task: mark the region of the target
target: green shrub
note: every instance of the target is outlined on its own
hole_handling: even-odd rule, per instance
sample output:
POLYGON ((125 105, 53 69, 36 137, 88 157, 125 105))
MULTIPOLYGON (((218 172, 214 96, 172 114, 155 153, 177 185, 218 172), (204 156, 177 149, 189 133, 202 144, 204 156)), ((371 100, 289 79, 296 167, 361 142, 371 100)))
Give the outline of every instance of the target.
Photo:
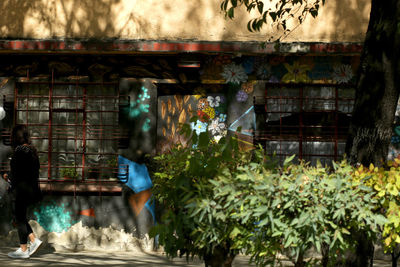
POLYGON ((158 235, 160 243, 169 257, 184 256, 199 256, 205 260, 206 266, 230 266, 235 255, 241 252, 251 255, 251 260, 261 266, 277 262, 279 254, 284 254, 297 266, 313 265, 318 259, 322 266, 334 265, 338 253, 354 248, 355 241, 351 234, 363 230, 372 240, 387 221, 379 212, 380 205, 376 198, 376 192, 361 181, 354 179, 354 168, 344 162, 334 165, 333 170, 320 166, 313 167, 303 163, 299 164, 291 164, 292 157, 286 160, 283 167, 279 167, 274 159, 267 158, 261 148, 246 152, 239 150, 237 140, 231 137, 223 138, 217 143, 211 140, 207 132, 196 135, 187 124, 181 129, 190 139, 187 145, 178 145, 166 153, 153 158, 156 168, 153 174, 153 193, 164 210, 161 220, 150 232, 153 237, 158 235), (322 255, 322 259, 309 258, 306 253, 313 248, 322 255))
POLYGON ((182 130, 190 139, 189 145, 179 145, 173 148, 169 152, 153 158, 157 169, 153 174, 153 193, 158 201, 163 207, 165 211, 159 224, 152 229, 150 235, 159 235, 159 242, 163 247, 168 256, 173 257, 180 255, 193 256, 197 255, 204 259, 207 264, 230 264, 234 257, 242 247, 237 241, 234 234, 238 226, 236 224, 237 220, 226 215, 217 205, 214 198, 214 185, 209 181, 216 177, 224 170, 234 173, 242 166, 251 163, 251 152, 240 152, 236 139, 229 137, 220 139, 218 143, 211 140, 207 132, 197 135, 191 131, 190 126, 184 125, 182 130))
POLYGON ((365 231, 372 239, 380 230, 380 226, 384 224, 386 220, 383 216, 375 212, 378 208, 378 202, 374 198, 375 192, 361 183, 353 184, 352 167, 344 162, 339 165, 335 164, 332 172, 322 166, 312 167, 305 164, 289 164, 289 158, 282 169, 263 169, 247 166, 240 168, 241 173, 232 174, 226 170, 216 179, 210 182, 214 184, 214 198, 219 205, 223 207, 220 212, 227 211, 230 217, 237 220, 236 224, 241 226, 235 232, 236 238, 246 240, 250 235, 252 242, 246 242, 246 252, 252 256, 252 260, 262 266, 275 262, 277 253, 284 254, 297 266, 313 265, 313 261, 305 261, 306 252, 313 248, 323 255, 320 265, 326 266, 335 263, 337 252, 350 249, 355 245, 351 233, 358 231, 365 231))
POLYGON ((400 165, 400 161, 397 157, 393 162, 388 161, 388 166, 376 167, 372 164, 368 167, 360 166, 354 171, 353 176, 355 182, 360 182, 364 183, 374 190, 375 194, 375 199, 380 203, 380 211, 387 219, 382 232, 383 248, 386 253, 391 253, 392 257, 392 266, 397 266, 397 262, 400 256, 398 249, 400 242, 400 165))

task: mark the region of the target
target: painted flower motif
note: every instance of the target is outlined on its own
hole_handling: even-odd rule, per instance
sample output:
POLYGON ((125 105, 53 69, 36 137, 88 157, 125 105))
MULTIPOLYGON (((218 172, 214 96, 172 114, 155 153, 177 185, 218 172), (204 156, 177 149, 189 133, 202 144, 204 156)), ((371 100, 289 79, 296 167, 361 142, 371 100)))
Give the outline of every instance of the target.
POLYGON ((225 122, 227 117, 227 115, 225 114, 220 114, 219 117, 219 119, 221 122, 225 122))
POLYGON ((208 131, 211 132, 212 135, 219 135, 226 129, 226 125, 222 122, 221 123, 217 117, 216 119, 212 120, 209 126, 208 127, 208 131))
POLYGON ((200 99, 199 100, 197 106, 198 110, 203 110, 209 107, 209 104, 207 99, 206 98, 202 98, 200 99))
POLYGON ((204 109, 203 112, 207 114, 210 119, 214 119, 215 115, 215 111, 214 108, 210 107, 208 107, 204 109))
POLYGON ((208 96, 207 99, 210 107, 218 107, 220 103, 220 96, 214 96, 216 97, 210 96, 208 96))
POLYGON ((247 82, 242 84, 241 89, 242 90, 246 93, 249 94, 253 92, 253 89, 255 82, 253 81, 249 82, 247 82))
POLYGON ((222 73, 221 76, 225 78, 227 84, 228 83, 239 84, 246 81, 248 77, 246 73, 244 68, 240 65, 237 65, 233 63, 232 63, 228 65, 225 65, 222 73))
POLYGON ((239 102, 245 102, 248 98, 248 94, 242 90, 239 90, 236 95, 236 100, 239 102))
POLYGON ((310 80, 308 76, 307 75, 307 71, 311 70, 310 66, 306 65, 302 65, 297 61, 295 61, 292 66, 286 63, 284 63, 285 68, 289 71, 282 78, 282 82, 293 82, 297 83, 302 82, 306 82, 310 80))
POLYGON ((192 122, 191 125, 192 130, 196 132, 197 135, 200 135, 200 133, 205 132, 206 132, 208 124, 199 120, 197 120, 196 123, 192 122))
POLYGON ((216 143, 218 143, 222 137, 226 136, 227 131, 226 130, 221 133, 223 134, 213 136, 213 139, 212 140, 216 143))
POLYGON ((197 99, 199 99, 206 96, 206 91, 205 89, 201 87, 197 87, 194 91, 193 94, 194 92, 194 97, 197 99))
POLYGON ((333 81, 339 83, 348 83, 353 77, 353 71, 351 65, 341 64, 343 65, 334 66, 333 69, 333 81))
POLYGON ((266 80, 270 78, 272 74, 271 71, 271 65, 266 63, 264 63, 257 69, 256 73, 257 77, 263 80, 266 80))
POLYGON ((210 117, 209 119, 208 113, 207 115, 204 111, 201 110, 198 110, 197 113, 198 116, 200 121, 205 122, 209 121, 210 117))

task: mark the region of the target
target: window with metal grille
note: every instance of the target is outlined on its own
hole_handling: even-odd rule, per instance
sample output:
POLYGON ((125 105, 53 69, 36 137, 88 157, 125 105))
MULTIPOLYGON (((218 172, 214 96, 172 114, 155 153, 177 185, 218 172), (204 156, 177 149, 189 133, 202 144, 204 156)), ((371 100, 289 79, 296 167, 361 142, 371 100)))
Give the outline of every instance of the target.
POLYGON ((121 102, 118 83, 111 82, 105 83, 85 82, 76 77, 75 81, 34 81, 16 82, 14 99, 15 110, 14 123, 27 125, 32 137, 32 142, 38 150, 41 164, 40 180, 44 190, 74 192, 80 191, 87 192, 107 192, 120 191, 120 187, 116 184, 122 179, 127 179, 127 166, 118 166, 118 141, 123 137, 118 124, 119 106, 121 102))
POLYGON ((297 159, 309 161, 314 165, 318 160, 323 164, 330 164, 334 160, 339 160, 344 153, 349 123, 354 101, 354 89, 351 85, 329 84, 286 84, 266 83, 265 97, 254 97, 254 105, 257 118, 257 127, 253 138, 255 144, 261 144, 270 156, 274 154, 282 161, 287 157, 295 154, 297 159))

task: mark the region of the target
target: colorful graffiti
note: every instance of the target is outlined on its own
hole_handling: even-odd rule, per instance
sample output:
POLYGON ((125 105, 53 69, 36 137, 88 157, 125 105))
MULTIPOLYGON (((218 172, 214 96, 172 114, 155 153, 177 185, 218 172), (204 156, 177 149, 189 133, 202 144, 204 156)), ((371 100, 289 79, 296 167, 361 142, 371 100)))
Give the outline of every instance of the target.
MULTIPOLYGON (((131 207, 136 216, 141 212, 144 207, 149 211, 152 216, 154 224, 156 222, 155 215, 155 206, 150 189, 152 186, 152 182, 149 173, 145 164, 139 164, 132 161, 124 157, 119 155, 118 158, 118 166, 127 165, 129 174, 127 180, 122 180, 135 194, 130 195, 128 200, 131 207)), ((120 176, 125 177, 125 172, 124 168, 119 168, 121 172, 120 176)))
MULTIPOLYGON (((178 133, 178 124, 183 123, 189 123, 191 116, 197 116, 198 120, 190 124, 197 134, 207 130, 214 136, 216 140, 230 131, 238 136, 239 140, 250 145, 252 141, 252 135, 256 127, 256 117, 253 106, 253 96, 265 96, 265 82, 272 83, 327 83, 350 84, 355 82, 355 72, 359 65, 359 56, 339 56, 333 57, 311 56, 282 56, 272 55, 255 57, 250 56, 219 55, 206 57, 199 72, 200 85, 189 94, 184 96, 174 95, 159 97, 159 106, 158 137, 158 151, 163 152, 173 143, 184 143, 178 133), (237 128, 241 128, 241 133, 237 132, 237 128), (219 90, 214 89, 219 86, 219 90)), ((354 91, 349 88, 348 92, 340 92, 350 98, 353 97, 354 91)))
POLYGON ((260 80, 271 82, 314 82, 318 81, 338 83, 350 83, 354 82, 355 76, 354 74, 359 65, 359 56, 342 56, 332 57, 310 56, 278 56, 274 55, 257 57, 249 56, 244 56, 236 57, 225 55, 223 56, 217 56, 206 60, 203 68, 200 72, 200 78, 203 82, 207 82, 221 80, 226 83, 241 84, 251 81, 260 80))
POLYGON ((34 213, 36 220, 46 231, 51 232, 55 232, 59 233, 67 231, 72 225, 76 223, 72 218, 72 212, 67 209, 64 204, 58 205, 54 203, 49 204, 45 204, 39 207, 34 213))
MULTIPOLYGON (((143 114, 149 113, 149 109, 150 107, 149 103, 147 103, 150 98, 150 95, 148 94, 148 90, 146 87, 142 86, 141 88, 141 92, 137 97, 136 101, 131 101, 129 105, 129 116, 132 118, 137 118, 141 116, 143 116, 143 114)), ((150 118, 146 118, 141 128, 144 132, 145 132, 149 131, 151 127, 150 124, 151 121, 150 118)))

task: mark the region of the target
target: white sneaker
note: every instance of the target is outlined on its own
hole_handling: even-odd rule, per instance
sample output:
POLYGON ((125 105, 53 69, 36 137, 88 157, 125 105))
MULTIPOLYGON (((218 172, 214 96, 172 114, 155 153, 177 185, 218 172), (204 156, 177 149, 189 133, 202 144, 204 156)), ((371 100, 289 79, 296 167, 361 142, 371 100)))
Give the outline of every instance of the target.
POLYGON ((36 237, 34 242, 30 244, 29 251, 29 256, 30 256, 35 253, 40 246, 41 246, 42 242, 40 239, 37 238, 36 237))
POLYGON ((14 252, 12 252, 8 253, 8 257, 13 258, 17 258, 24 259, 29 258, 29 252, 28 250, 24 251, 23 252, 21 248, 18 249, 14 252))

